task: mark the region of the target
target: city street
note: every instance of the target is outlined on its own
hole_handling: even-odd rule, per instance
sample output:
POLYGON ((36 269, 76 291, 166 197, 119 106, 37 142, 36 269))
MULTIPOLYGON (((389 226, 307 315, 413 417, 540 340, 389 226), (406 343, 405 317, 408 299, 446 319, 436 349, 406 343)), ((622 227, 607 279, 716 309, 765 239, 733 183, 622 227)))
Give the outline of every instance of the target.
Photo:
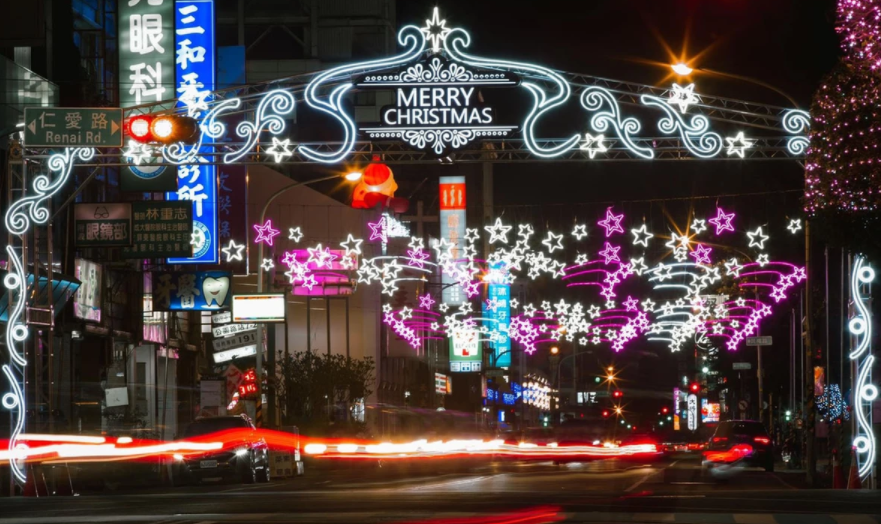
POLYGON ((428 467, 406 474, 394 474, 357 468, 357 476, 348 470, 311 471, 301 478, 274 480, 268 484, 247 485, 207 482, 202 486, 82 494, 78 497, 3 500, 1 522, 15 523, 110 522, 184 523, 241 522, 412 522, 473 516, 488 517, 541 507, 566 517, 566 522, 753 522, 757 523, 876 522, 865 514, 881 514, 881 498, 873 491, 800 490, 803 473, 748 470, 726 482, 717 482, 703 476, 696 456, 677 456, 655 464, 622 463, 614 460, 556 466, 551 463, 497 463, 456 473, 428 474, 428 467))

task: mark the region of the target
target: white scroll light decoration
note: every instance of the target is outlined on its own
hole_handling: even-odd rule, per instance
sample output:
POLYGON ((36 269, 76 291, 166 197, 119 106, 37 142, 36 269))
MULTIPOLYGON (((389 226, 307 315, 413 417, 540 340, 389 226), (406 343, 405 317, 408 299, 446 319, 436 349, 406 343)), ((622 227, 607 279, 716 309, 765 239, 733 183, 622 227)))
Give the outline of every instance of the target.
POLYGON ((810 116, 808 112, 801 110, 788 110, 785 115, 782 122, 785 130, 789 133, 797 136, 792 137, 787 140, 787 149, 790 154, 795 155, 799 155, 804 154, 809 144, 809 140, 806 135, 810 128, 810 116))
MULTIPOLYGON (((24 351, 24 344, 29 334, 23 315, 27 294, 27 281, 26 266, 22 252, 10 244, 6 248, 9 264, 9 272, 2 282, 9 291, 9 301, 15 305, 9 312, 6 326, 5 341, 12 365, 3 365, 2 370, 11 390, 0 397, 0 405, 7 410, 15 410, 16 415, 9 441, 10 467, 13 474, 20 482, 26 480, 23 464, 17 461, 15 451, 19 445, 18 438, 24 428, 26 404, 24 394, 24 369, 27 364, 24 351)), ((32 191, 9 206, 5 216, 5 226, 10 233, 22 237, 27 234, 33 225, 45 225, 51 215, 45 204, 63 187, 69 179, 73 165, 77 160, 88 161, 94 157, 95 150, 90 148, 69 148, 58 154, 51 156, 47 164, 51 171, 58 174, 53 178, 46 174, 35 177, 32 186, 32 191)))
POLYGON ((850 360, 857 364, 857 377, 854 389, 854 410, 857 423, 856 434, 853 442, 859 466, 858 473, 860 477, 868 476, 875 463, 876 445, 871 422, 872 404, 878 396, 878 387, 870 382, 871 369, 874 361, 870 348, 872 330, 871 313, 866 304, 868 298, 861 293, 862 286, 875 280, 875 271, 867 265, 864 257, 857 255, 851 277, 851 293, 855 309, 855 314, 848 324, 849 330, 856 340, 856 346, 848 355, 850 360))

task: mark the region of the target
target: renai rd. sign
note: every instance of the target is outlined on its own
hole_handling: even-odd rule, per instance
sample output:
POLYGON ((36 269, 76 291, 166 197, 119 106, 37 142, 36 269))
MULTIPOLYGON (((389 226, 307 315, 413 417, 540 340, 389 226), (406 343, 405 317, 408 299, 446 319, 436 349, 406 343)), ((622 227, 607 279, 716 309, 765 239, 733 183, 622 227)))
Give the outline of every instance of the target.
POLYGON ((28 147, 121 147, 123 143, 121 126, 123 113, 121 108, 47 108, 33 107, 25 109, 24 144, 28 147))

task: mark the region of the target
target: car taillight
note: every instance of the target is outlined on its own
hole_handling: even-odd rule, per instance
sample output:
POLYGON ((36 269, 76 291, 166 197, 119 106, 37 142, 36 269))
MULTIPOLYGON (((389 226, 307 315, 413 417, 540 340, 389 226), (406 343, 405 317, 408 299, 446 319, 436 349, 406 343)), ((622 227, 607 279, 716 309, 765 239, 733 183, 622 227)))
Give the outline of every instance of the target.
POLYGON ((713 442, 724 442, 728 440, 727 437, 714 437, 713 440, 713 442))
POLYGON ((758 443, 766 445, 770 443, 771 442, 769 438, 767 437, 763 437, 759 436, 754 438, 754 441, 758 443))

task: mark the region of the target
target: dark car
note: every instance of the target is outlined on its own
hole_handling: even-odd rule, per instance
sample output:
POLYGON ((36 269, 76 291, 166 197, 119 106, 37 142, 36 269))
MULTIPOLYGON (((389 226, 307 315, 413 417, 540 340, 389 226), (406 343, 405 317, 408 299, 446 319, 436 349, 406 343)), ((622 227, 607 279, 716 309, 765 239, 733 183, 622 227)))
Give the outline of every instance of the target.
POLYGON ((184 440, 232 430, 245 430, 234 434, 234 440, 224 443, 223 449, 216 452, 194 455, 176 455, 174 471, 172 477, 175 484, 183 484, 189 482, 218 477, 240 479, 245 483, 270 482, 270 465, 267 445, 264 439, 257 435, 255 426, 246 415, 213 417, 198 419, 186 427, 180 438, 184 440))
POLYGON ((742 420, 720 422, 715 432, 709 440, 706 455, 709 459, 716 457, 723 459, 729 458, 739 460, 747 466, 762 467, 769 472, 774 471, 774 448, 772 440, 762 424, 756 421, 742 420))

